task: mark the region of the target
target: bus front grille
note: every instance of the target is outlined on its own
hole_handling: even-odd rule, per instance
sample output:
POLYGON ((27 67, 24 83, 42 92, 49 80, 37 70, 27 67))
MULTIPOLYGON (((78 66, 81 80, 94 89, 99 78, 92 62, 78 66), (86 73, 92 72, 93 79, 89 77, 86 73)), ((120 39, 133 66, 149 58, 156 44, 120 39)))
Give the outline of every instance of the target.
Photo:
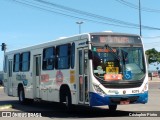
POLYGON ((133 81, 134 82, 128 81, 130 82, 101 82, 102 85, 107 88, 113 88, 117 89, 126 88, 133 88, 140 87, 142 85, 143 81, 135 81, 137 82, 133 81))
POLYGON ((120 104, 121 101, 129 101, 129 103, 133 103, 137 101, 139 97, 140 96, 131 96, 126 98, 120 97, 110 97, 110 101, 113 103, 118 104, 120 104))

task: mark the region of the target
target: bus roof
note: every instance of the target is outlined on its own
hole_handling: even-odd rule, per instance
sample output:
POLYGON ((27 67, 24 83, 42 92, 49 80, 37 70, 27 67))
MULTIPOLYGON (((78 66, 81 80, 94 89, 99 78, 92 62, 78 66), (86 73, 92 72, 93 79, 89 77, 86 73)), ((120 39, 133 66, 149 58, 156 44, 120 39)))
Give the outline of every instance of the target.
POLYGON ((103 32, 98 32, 88 33, 91 35, 118 35, 131 36, 140 36, 136 34, 123 33, 113 32, 109 31, 105 31, 103 32))
POLYGON ((55 45, 61 44, 65 44, 65 40, 66 42, 66 43, 75 41, 86 38, 90 35, 118 35, 133 36, 140 36, 135 34, 121 33, 117 33, 109 31, 110 32, 106 31, 103 31, 105 32, 96 32, 86 33, 78 34, 73 36, 65 37, 61 37, 58 39, 53 40, 38 44, 27 47, 22 48, 14 50, 8 51, 4 54, 7 54, 5 55, 15 53, 20 51, 24 52, 22 51, 30 51, 31 49, 35 49, 45 47, 51 45, 49 46, 53 46, 53 42, 55 45))

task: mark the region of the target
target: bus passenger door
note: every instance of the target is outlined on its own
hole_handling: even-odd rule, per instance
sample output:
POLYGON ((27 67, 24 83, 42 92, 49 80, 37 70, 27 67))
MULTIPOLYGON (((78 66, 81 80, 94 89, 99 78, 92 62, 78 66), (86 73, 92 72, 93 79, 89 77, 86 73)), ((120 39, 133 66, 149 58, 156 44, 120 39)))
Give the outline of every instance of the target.
POLYGON ((82 104, 89 104, 89 96, 88 92, 89 90, 88 85, 89 87, 88 72, 88 49, 83 48, 79 48, 81 49, 78 49, 78 70, 79 68, 78 72, 79 71, 78 75, 79 73, 78 78, 79 76, 78 80, 78 84, 79 98, 79 103, 82 104))
POLYGON ((33 78, 34 82, 33 83, 34 85, 34 95, 36 98, 40 98, 40 86, 41 72, 41 55, 36 55, 35 57, 34 55, 33 68, 34 80, 33 78))
POLYGON ((8 95, 12 96, 13 94, 13 84, 12 71, 12 60, 8 60, 8 95))

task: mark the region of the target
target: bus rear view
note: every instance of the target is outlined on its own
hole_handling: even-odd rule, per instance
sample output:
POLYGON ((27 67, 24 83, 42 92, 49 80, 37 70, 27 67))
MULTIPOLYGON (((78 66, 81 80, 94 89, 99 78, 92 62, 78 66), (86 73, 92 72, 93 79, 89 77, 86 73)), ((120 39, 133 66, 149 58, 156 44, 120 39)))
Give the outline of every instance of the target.
POLYGON ((140 37, 135 35, 121 34, 113 34, 111 33, 107 35, 103 34, 91 34, 91 44, 90 46, 91 50, 89 55, 91 70, 90 74, 92 74, 90 79, 92 82, 90 94, 90 105, 92 106, 109 105, 109 109, 112 110, 116 110, 118 104, 119 105, 134 104, 143 103, 141 104, 147 103, 148 99, 148 77, 146 73, 147 72, 144 51, 142 42, 140 37))

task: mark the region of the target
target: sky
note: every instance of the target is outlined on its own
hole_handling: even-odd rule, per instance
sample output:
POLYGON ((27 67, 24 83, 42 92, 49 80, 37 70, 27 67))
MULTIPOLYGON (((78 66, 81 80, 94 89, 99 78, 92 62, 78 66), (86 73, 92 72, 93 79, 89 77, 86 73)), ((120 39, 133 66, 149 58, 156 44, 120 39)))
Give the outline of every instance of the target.
MULTIPOLYGON (((0 0, 0 43, 7 43, 7 51, 8 51, 42 43, 62 37, 67 37, 79 34, 79 26, 75 23, 78 21, 83 21, 83 24, 81 24, 81 33, 93 32, 110 31, 123 33, 127 33, 140 34, 139 28, 135 28, 117 23, 118 20, 123 21, 126 23, 133 23, 139 25, 139 11, 137 8, 139 4, 139 0, 0 0), (89 17, 83 14, 73 13, 75 9, 83 13, 90 13, 90 15, 96 15, 96 18, 89 17), (102 17, 111 18, 104 21, 97 18, 97 14, 102 17), (62 8, 72 9, 71 11, 67 11, 63 9, 60 9, 58 5, 62 8), (115 24, 113 20, 117 22, 115 24)), ((142 25, 158 29, 148 29, 142 28, 142 36, 145 49, 146 50, 154 48, 158 51, 160 51, 160 0, 140 0, 141 4, 141 21, 142 25)), ((0 55, 0 72, 3 68, 3 53, 1 50, 0 55)), ((155 66, 151 66, 152 69, 156 69, 157 65, 153 65, 155 66)))

